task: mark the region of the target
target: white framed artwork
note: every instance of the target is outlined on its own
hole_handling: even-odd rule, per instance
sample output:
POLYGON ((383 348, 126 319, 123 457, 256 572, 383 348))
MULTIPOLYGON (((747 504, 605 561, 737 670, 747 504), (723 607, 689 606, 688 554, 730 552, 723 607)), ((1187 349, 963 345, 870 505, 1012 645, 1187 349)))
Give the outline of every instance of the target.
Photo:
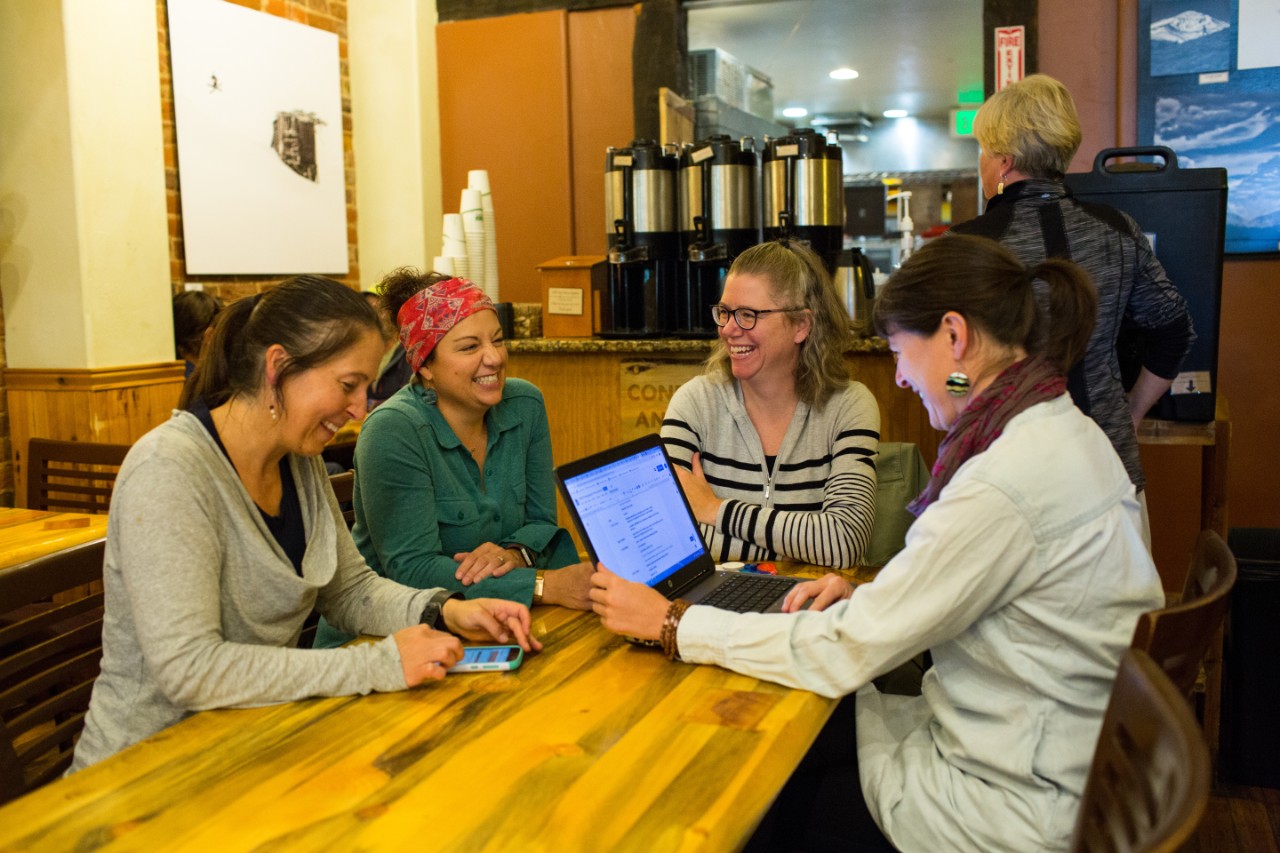
POLYGON ((338 35, 218 0, 167 0, 186 271, 190 274, 345 274, 349 270, 338 35))

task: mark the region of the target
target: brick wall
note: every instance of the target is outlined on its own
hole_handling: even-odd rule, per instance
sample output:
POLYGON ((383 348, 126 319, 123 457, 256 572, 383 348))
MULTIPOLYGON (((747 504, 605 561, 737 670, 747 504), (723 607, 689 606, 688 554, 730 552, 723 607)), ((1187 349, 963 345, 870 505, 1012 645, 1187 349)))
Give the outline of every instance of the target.
MULTIPOLYGON (((355 195, 355 173, 351 142, 352 131, 347 42, 347 0, 228 0, 242 6, 334 33, 339 37, 339 47, 349 266, 350 272, 340 280, 353 288, 359 288, 355 195)), ((156 0, 163 121, 165 179, 167 199, 171 280, 173 292, 181 291, 188 280, 183 255, 179 176, 177 168, 176 143, 168 35, 166 0, 156 0)), ((14 473, 7 404, 7 388, 3 379, 3 370, 7 365, 4 354, 4 317, 0 305, 0 506, 14 507, 14 473)), ((202 275, 192 279, 204 283, 207 291, 227 302, 260 292, 279 280, 280 276, 220 276, 202 275)))

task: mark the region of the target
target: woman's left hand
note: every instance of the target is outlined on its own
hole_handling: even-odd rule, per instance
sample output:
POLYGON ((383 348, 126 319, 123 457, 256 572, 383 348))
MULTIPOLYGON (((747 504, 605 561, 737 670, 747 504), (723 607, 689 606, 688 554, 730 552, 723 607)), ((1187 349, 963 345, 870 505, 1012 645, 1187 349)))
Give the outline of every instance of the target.
POLYGON ((852 596, 853 586, 838 574, 829 573, 818 579, 797 584, 790 589, 784 599, 782 611, 787 613, 798 612, 806 602, 812 601, 809 610, 822 611, 836 602, 852 596))
POLYGON ((465 587, 489 577, 500 577, 515 568, 523 567, 523 562, 518 553, 491 542, 486 542, 470 552, 458 552, 452 557, 460 563, 454 575, 465 587))
POLYGON ((700 454, 695 453, 692 458, 692 471, 687 471, 679 465, 675 467, 681 486, 697 520, 701 523, 714 526, 717 520, 722 500, 716 496, 707 481, 700 462, 700 454))
POLYGON ((611 631, 640 639, 653 640, 659 639, 663 622, 671 603, 660 593, 646 585, 625 580, 607 569, 601 563, 591 577, 592 588, 589 594, 594 612, 600 615, 604 627, 611 631))
POLYGON ((467 640, 478 641, 494 640, 500 643, 515 643, 527 652, 542 650, 542 644, 531 632, 529 611, 524 605, 506 600, 481 598, 469 600, 450 599, 443 605, 442 614, 445 625, 449 631, 467 640))

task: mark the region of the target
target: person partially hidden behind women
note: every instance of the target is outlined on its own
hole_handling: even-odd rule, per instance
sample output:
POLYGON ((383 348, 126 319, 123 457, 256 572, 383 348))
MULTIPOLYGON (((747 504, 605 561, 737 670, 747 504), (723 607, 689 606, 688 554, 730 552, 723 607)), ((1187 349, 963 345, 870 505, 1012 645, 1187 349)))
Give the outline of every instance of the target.
POLYGON ((211 334, 212 326, 222 307, 221 303, 215 296, 203 291, 184 291, 173 296, 172 306, 176 357, 184 361, 184 377, 189 378, 194 372, 202 349, 211 334))
MULTIPOLYGON (((836 573, 798 585, 788 596, 782 614, 739 614, 667 599, 602 568, 593 576, 593 604, 608 629, 661 643, 669 657, 710 664, 828 696, 856 694, 856 768, 849 785, 813 784, 814 798, 782 796, 797 827, 788 844, 803 849, 882 849, 886 840, 903 851, 1017 851, 1066 849, 1118 664, 1140 614, 1164 604, 1160 581, 1143 541, 1134 487, 1106 436, 1066 395, 1065 370, 1086 347, 1097 306, 1089 277, 1069 261, 1049 260, 1027 269, 998 243, 973 236, 934 240, 901 265, 875 303, 875 325, 897 358, 896 383, 919 394, 934 427, 946 431, 931 481, 911 507, 918 516, 901 551, 867 584, 854 589, 836 573), (870 681, 928 649, 933 657, 920 696, 881 695, 870 681), (1043 336, 1032 279, 1045 283, 1049 320, 1043 336)), ((811 754, 788 786, 812 783, 808 771, 837 774, 811 754)))
POLYGON ((447 589, 412 589, 380 577, 366 565, 346 529, 318 454, 343 423, 364 416, 366 391, 384 347, 377 316, 358 294, 335 281, 310 276, 291 279, 258 297, 241 300, 222 312, 199 368, 172 418, 137 441, 120 469, 111 501, 104 570, 105 610, 101 667, 71 771, 94 764, 200 710, 257 706, 306 698, 401 690, 444 675, 463 652, 458 638, 518 643, 529 651, 541 646, 529 633, 529 613, 523 605, 503 600, 456 600, 447 589), (388 636, 376 643, 322 651, 294 647, 312 607, 346 631, 388 636))
POLYGON ((845 354, 851 343, 850 320, 818 255, 796 242, 769 242, 748 249, 736 258, 728 272, 721 301, 710 309, 720 332, 703 375, 683 384, 671 398, 660 432, 712 555, 717 561, 787 559, 830 567, 856 567, 864 555, 874 522, 879 414, 877 402, 864 385, 850 380, 845 354))
POLYGON ((1092 338, 1081 362, 1069 372, 1069 389, 1078 406, 1101 426, 1123 461, 1142 501, 1146 531, 1145 479, 1141 465, 1135 427, 1170 386, 1195 337, 1187 304, 1168 278, 1140 226, 1128 215, 1111 207, 1074 200, 1063 178, 1082 140, 1081 130, 1070 92, 1056 79, 1038 73, 1002 89, 983 104, 974 120, 974 133, 980 144, 979 167, 987 206, 983 215, 954 227, 950 233, 979 235, 1000 241, 1027 265, 1053 256, 1074 261, 1089 273, 1098 291, 1098 310, 1092 338), (1126 396, 1116 347, 1122 326, 1141 342, 1141 369, 1126 396))
MULTIPOLYGON (((414 376, 411 382, 369 414, 356 446, 353 537, 374 570, 401 583, 420 588, 439 587, 530 604, 546 603, 588 609, 590 564, 580 562, 571 537, 557 525, 550 433, 542 394, 527 381, 505 377, 507 353, 494 305, 478 286, 467 280, 401 267, 379 284, 385 305, 397 318, 401 341, 414 376)), ((339 644, 349 638, 322 620, 315 639, 317 648, 339 644)))

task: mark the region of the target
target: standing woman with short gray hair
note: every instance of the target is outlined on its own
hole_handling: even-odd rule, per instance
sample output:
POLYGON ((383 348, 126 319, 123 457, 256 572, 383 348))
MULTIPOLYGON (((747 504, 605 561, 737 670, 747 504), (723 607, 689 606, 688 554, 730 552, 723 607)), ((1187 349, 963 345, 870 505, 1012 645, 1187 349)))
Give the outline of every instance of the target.
POLYGON ((982 216, 954 227, 950 233, 978 235, 1002 242, 1025 264, 1032 265, 1049 258, 1064 258, 1079 264, 1090 275, 1098 293, 1098 310, 1094 332, 1082 361, 1071 369, 1067 382, 1074 402, 1101 426, 1123 461, 1141 501, 1146 525, 1144 478, 1137 445, 1136 425, 1170 387, 1195 336, 1186 302, 1170 282, 1140 226, 1127 214, 1106 206, 1076 201, 1063 180, 1083 137, 1071 95, 1058 80, 1037 73, 992 95, 978 111, 973 129, 981 147, 979 166, 987 207, 982 216), (1142 338, 1142 367, 1128 394, 1121 383, 1117 344, 1122 325, 1142 338))

